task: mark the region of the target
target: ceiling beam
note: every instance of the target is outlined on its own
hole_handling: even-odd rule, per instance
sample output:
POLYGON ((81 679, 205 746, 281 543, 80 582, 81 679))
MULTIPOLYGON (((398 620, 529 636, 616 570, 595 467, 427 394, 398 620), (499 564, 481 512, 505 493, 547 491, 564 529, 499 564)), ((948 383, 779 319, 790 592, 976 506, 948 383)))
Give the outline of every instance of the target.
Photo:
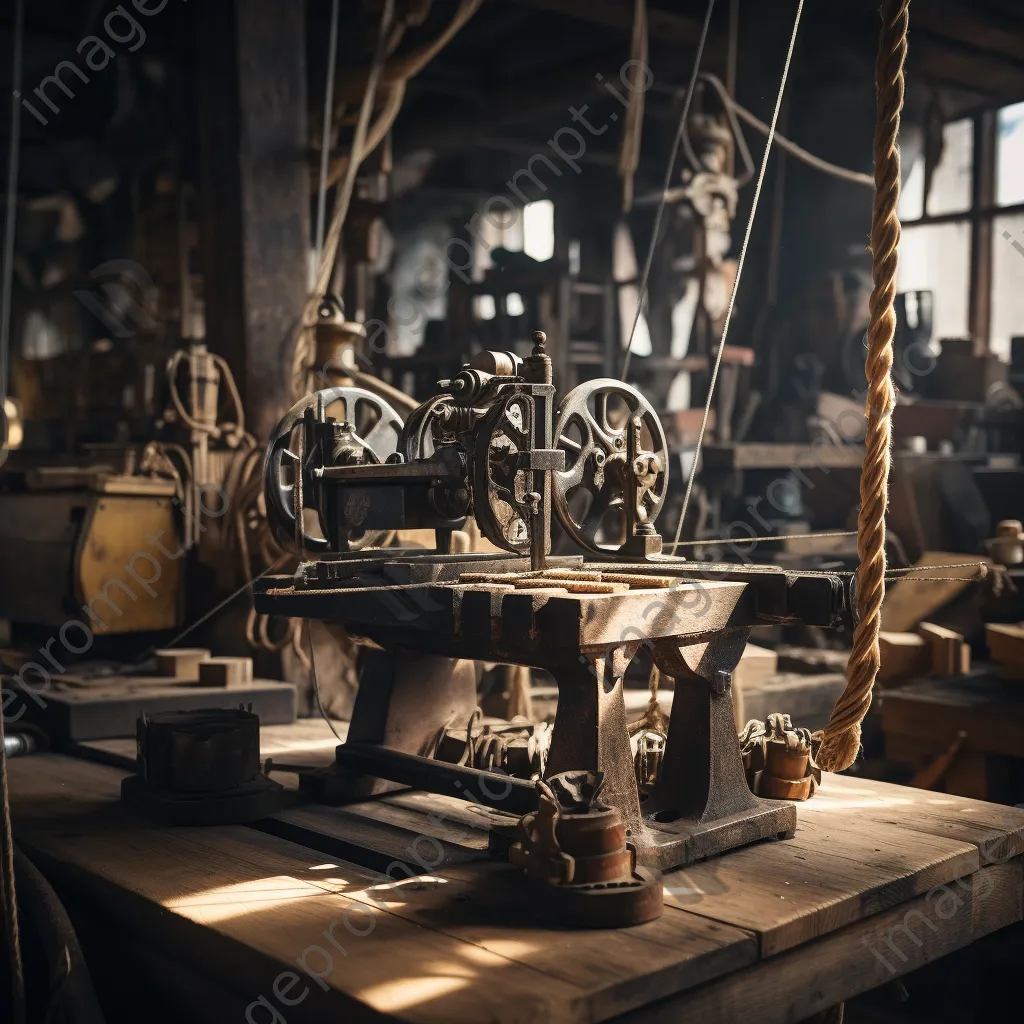
POLYGON ((911 39, 908 57, 908 70, 911 75, 915 73, 932 82, 953 84, 1009 102, 1024 100, 1024 64, 1007 58, 960 45, 951 40, 937 37, 928 32, 918 31, 911 39))
MULTIPOLYGON (((628 33, 632 31, 634 15, 634 4, 628 0, 513 0, 520 5, 571 17, 628 33)), ((669 42, 696 42, 699 37, 701 24, 698 19, 649 7, 647 13, 650 37, 653 41, 658 39, 669 42)))
POLYGON ((403 112, 395 127, 395 147, 400 153, 426 148, 440 154, 458 148, 471 149, 480 135, 493 135, 506 126, 537 121, 556 114, 564 114, 564 125, 573 124, 568 111, 570 106, 582 107, 596 95, 608 97, 600 85, 596 73, 613 76, 622 59, 620 47, 605 49, 573 64, 567 64, 542 77, 533 74, 507 82, 493 92, 479 94, 475 102, 457 110, 447 103, 438 115, 419 111, 403 112))
POLYGON ((911 9, 911 47, 915 28, 924 28, 934 35, 959 42, 993 54, 997 54, 1024 62, 1024 21, 1018 17, 1016 21, 1005 15, 981 11, 975 6, 970 7, 956 0, 930 0, 911 9))

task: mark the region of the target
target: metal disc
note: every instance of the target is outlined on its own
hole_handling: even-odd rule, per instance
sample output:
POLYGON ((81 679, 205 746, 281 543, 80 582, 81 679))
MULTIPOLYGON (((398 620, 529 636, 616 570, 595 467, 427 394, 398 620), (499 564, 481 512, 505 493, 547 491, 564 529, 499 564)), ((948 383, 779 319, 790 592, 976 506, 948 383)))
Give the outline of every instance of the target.
MULTIPOLYGON (((284 464, 285 454, 291 445, 293 432, 300 424, 307 410, 322 404, 325 411, 336 405, 341 405, 340 414, 334 417, 353 425, 360 441, 383 463, 396 452, 403 427, 403 421, 397 412, 381 397, 361 388, 338 386, 307 395, 292 407, 275 429, 265 457, 263 472, 264 493, 268 518, 276 539, 290 549, 294 547, 295 525, 294 502, 294 475, 298 470, 292 463, 289 469, 284 464)), ((321 535, 312 534, 303 528, 304 547, 313 552, 329 551, 329 542, 321 535)), ((350 546, 355 548, 368 546, 377 534, 368 534, 350 546)), ((315 452, 306 452, 303 472, 308 474, 315 452)), ((311 478, 307 476, 303 490, 305 494, 312 494, 311 478)))
POLYGON ((553 473, 553 508, 565 531, 581 546, 595 552, 616 552, 625 541, 629 474, 635 470, 629 463, 629 430, 639 428, 640 442, 637 455, 653 457, 647 461, 657 466, 656 476, 649 488, 643 491, 638 502, 638 520, 653 524, 665 501, 668 485, 668 445, 660 419, 651 405, 637 389, 613 379, 597 379, 578 386, 565 397, 557 411, 553 443, 566 453, 566 469, 553 473))
POLYGON ((518 466, 518 454, 531 450, 533 426, 530 420, 532 405, 528 398, 514 393, 497 403, 487 416, 477 434, 472 460, 474 477, 474 513, 483 535, 497 546, 514 553, 528 552, 530 547, 529 531, 520 507, 528 487, 528 474, 518 466))

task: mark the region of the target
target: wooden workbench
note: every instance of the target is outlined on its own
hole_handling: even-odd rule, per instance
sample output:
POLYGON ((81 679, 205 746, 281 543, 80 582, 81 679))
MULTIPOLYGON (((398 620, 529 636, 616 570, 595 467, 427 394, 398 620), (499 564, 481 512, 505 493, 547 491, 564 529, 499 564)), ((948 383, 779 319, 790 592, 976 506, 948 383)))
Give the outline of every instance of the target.
MULTIPOLYGON (((530 922, 530 894, 516 870, 486 858, 486 829, 494 811, 440 797, 404 792, 345 809, 298 805, 255 827, 164 828, 144 820, 117 799, 123 769, 52 754, 11 760, 11 796, 18 841, 85 915, 93 914, 124 940, 117 961, 154 998, 190 1021, 285 1022, 339 1020, 394 1020, 443 1024, 499 1022, 799 1021, 1022 919, 1024 810, 831 775, 813 800, 800 806, 796 839, 761 843, 666 875, 666 910, 660 920, 627 931, 545 931, 530 922), (381 883, 388 868, 398 884, 381 883)), ((305 747, 321 761, 331 740, 298 723, 293 743, 277 727, 266 745, 296 761, 305 747)))

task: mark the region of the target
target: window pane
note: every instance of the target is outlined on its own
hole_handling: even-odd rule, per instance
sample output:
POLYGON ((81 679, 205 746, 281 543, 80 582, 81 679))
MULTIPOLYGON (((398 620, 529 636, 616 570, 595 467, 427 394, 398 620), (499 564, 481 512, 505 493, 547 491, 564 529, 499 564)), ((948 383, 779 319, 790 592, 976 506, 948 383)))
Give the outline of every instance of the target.
POLYGON ((934 170, 928 202, 929 215, 940 215, 965 211, 971 207, 973 152, 973 121, 965 119, 946 124, 943 129, 943 152, 939 163, 934 170))
POLYGON ((542 262, 551 259, 554 253, 554 203, 548 199, 526 204, 523 210, 523 251, 534 259, 542 262))
POLYGON ((902 221, 912 221, 920 219, 924 213, 924 161, 923 156, 918 156, 911 167, 902 187, 898 211, 899 216, 902 221))
POLYGON ((999 112, 998 121, 997 194, 997 203, 1002 206, 1024 202, 1024 101, 1004 108, 999 112))
POLYGON ((934 334, 937 339, 967 337, 969 328, 970 225, 964 222, 904 228, 900 250, 898 291, 931 290, 934 297, 934 334))
POLYGON ((990 348, 994 352, 1009 361, 1010 355, 1010 338, 1014 336, 1024 336, 1024 215, 997 217, 994 222, 993 257, 992 308, 990 348))

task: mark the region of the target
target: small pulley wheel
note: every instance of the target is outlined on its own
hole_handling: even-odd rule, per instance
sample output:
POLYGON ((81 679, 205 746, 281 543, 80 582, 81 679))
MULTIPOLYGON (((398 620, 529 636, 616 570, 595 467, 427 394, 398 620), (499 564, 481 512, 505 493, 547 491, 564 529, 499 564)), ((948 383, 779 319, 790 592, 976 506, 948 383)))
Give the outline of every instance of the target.
POLYGON ((617 552, 627 540, 628 504, 635 487, 636 505, 633 518, 637 526, 653 525, 665 502, 668 486, 668 445, 659 416, 637 389, 613 379, 597 379, 579 385, 564 398, 556 413, 555 445, 565 452, 565 469, 552 473, 553 508, 566 533, 580 546, 595 552, 617 552))
MULTIPOLYGON (((294 506, 296 474, 300 471, 293 457, 292 437, 296 428, 301 426, 307 410, 320 408, 331 413, 334 419, 351 424, 360 444, 374 455, 378 463, 383 463, 396 452, 403 427, 402 418, 383 398, 358 387, 339 386, 309 394, 296 403, 278 425, 267 448, 263 470, 264 495, 269 523, 276 539, 290 550, 295 548, 296 519, 294 506)), ((303 457, 303 496, 312 496, 315 492, 312 467, 330 463, 317 451, 305 451, 303 457)), ((328 552, 331 546, 322 534, 311 534, 303 527, 304 548, 313 552, 328 552)), ((376 535, 367 534, 351 545, 352 549, 368 546, 376 535)))

